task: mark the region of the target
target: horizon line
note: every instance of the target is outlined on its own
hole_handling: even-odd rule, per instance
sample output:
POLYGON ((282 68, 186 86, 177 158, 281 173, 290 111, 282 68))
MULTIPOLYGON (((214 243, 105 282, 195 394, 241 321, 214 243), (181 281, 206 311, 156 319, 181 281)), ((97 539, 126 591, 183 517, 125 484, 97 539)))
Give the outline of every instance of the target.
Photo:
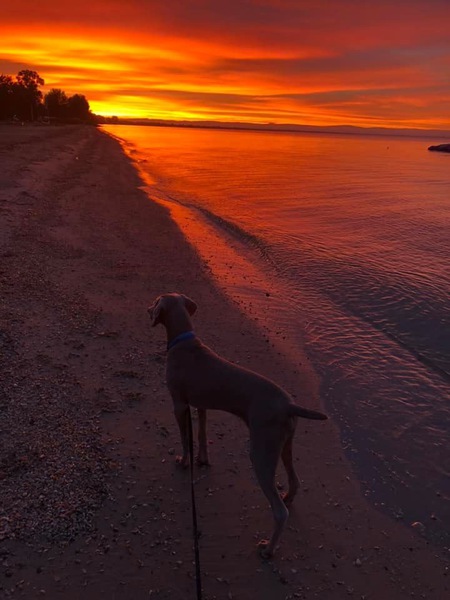
POLYGON ((157 119, 149 117, 125 117, 96 115, 106 120, 108 124, 137 124, 151 126, 182 127, 249 130, 309 133, 335 133, 359 135, 363 134, 374 135, 387 135, 395 133, 406 136, 424 136, 429 135, 439 137, 450 137, 450 129, 399 128, 394 128, 379 126, 365 127, 353 125, 317 125, 297 124, 255 123, 236 121, 192 120, 188 119, 157 119))

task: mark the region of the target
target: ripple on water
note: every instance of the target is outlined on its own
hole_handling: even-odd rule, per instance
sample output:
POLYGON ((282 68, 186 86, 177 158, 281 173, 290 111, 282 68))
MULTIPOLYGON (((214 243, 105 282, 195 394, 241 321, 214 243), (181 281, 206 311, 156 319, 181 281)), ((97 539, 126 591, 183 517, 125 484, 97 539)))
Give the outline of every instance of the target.
POLYGON ((390 153, 386 152, 387 139, 351 137, 180 130, 133 127, 119 130, 133 143, 134 156, 147 179, 151 196, 157 195, 169 202, 177 221, 230 295, 246 299, 245 306, 270 330, 271 317, 277 316, 272 332, 281 330, 294 354, 304 345, 321 379, 321 393, 340 426, 344 446, 372 502, 395 515, 402 515, 406 523, 421 521, 432 539, 450 541, 449 439, 450 431, 450 266, 450 206, 448 202, 449 166, 426 151, 427 141, 389 139, 390 153), (270 291, 271 312, 267 310, 266 291, 270 291))

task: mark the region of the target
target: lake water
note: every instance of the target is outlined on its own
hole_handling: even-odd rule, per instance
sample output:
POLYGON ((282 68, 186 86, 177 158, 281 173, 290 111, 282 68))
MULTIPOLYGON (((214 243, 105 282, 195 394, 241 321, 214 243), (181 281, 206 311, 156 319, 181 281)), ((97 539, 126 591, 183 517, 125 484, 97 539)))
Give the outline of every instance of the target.
POLYGON ((124 148, 136 162, 144 178, 149 195, 171 208, 172 214, 226 291, 263 326, 271 338, 295 363, 304 348, 320 380, 321 400, 339 424, 344 447, 371 501, 407 525, 420 522, 415 528, 439 543, 449 545, 450 530, 450 155, 427 152, 427 147, 436 140, 405 138, 119 126, 106 126, 105 130, 122 139, 124 148))

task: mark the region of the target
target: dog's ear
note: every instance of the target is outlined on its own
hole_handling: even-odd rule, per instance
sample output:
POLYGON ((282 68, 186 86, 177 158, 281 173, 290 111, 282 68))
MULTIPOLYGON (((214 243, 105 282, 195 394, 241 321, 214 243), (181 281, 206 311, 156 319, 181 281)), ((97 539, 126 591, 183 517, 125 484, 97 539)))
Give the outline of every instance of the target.
POLYGON ((196 312, 197 308, 197 304, 192 300, 183 294, 182 293, 182 297, 187 310, 190 316, 191 316, 196 312))
POLYGON ((159 297, 152 306, 148 308, 148 312, 150 316, 152 322, 151 324, 154 328, 157 324, 162 323, 163 309, 163 298, 159 297))

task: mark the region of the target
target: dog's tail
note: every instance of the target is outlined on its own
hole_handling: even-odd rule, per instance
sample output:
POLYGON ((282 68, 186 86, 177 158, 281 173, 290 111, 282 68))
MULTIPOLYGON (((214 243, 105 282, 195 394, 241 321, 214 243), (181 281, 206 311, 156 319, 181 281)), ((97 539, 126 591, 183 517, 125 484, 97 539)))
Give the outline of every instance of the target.
POLYGON ((318 411, 307 409, 294 404, 289 404, 289 415, 296 416, 308 419, 319 420, 325 420, 329 418, 324 414, 318 411))

